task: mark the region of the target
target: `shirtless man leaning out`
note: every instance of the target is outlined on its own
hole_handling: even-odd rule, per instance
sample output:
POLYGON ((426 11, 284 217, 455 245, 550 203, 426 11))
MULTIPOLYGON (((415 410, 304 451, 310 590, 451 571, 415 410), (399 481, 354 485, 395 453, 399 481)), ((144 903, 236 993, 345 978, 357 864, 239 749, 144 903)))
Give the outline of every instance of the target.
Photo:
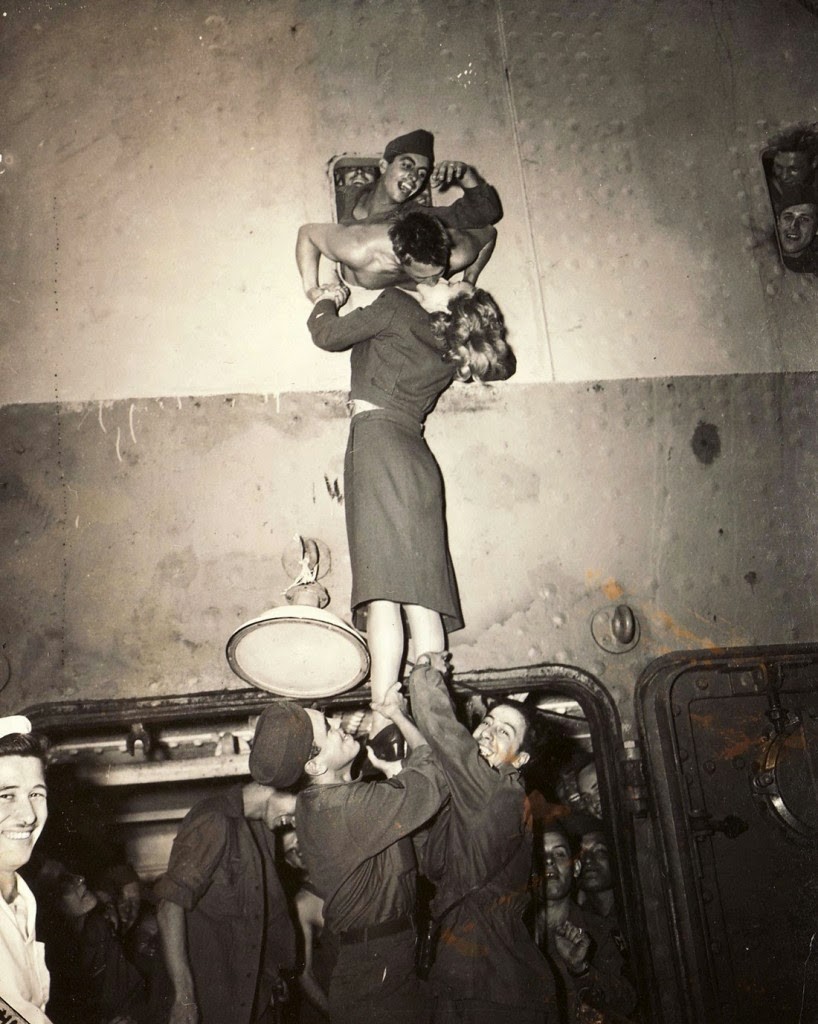
POLYGON ((414 210, 391 223, 343 225, 331 223, 304 224, 299 230, 296 249, 296 259, 305 294, 313 303, 325 290, 319 283, 319 268, 321 256, 339 263, 344 283, 377 290, 392 285, 413 288, 420 280, 432 284, 442 277, 448 278, 463 270, 463 279, 473 285, 492 254, 497 233, 492 227, 466 230, 445 227, 437 218, 414 210))

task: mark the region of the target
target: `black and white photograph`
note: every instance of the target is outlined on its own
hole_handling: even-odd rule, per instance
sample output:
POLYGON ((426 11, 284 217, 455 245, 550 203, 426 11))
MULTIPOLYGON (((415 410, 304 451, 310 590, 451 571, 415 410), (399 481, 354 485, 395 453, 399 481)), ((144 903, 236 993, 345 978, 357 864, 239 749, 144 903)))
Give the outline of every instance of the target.
POLYGON ((4 1024, 818 1024, 818 1, 810 0, 7 0, 0 9, 0 1016, 4 1024))

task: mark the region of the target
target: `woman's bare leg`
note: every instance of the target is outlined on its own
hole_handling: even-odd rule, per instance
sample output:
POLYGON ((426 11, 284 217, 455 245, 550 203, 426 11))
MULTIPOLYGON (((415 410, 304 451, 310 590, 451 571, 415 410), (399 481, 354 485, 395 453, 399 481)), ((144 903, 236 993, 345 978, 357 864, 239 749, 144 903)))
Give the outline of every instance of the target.
POLYGON ((446 648, 446 639, 441 616, 439 612, 417 605, 407 605, 403 606, 405 610, 411 633, 414 659, 425 653, 443 652, 446 648))
MULTIPOLYGON (((371 661, 370 680, 372 701, 376 703, 382 702, 390 685, 399 680, 404 650, 404 633, 400 604, 383 600, 375 600, 368 603, 367 620, 367 639, 371 661)), ((370 734, 374 736, 389 724, 389 720, 378 713, 373 712, 370 734)))

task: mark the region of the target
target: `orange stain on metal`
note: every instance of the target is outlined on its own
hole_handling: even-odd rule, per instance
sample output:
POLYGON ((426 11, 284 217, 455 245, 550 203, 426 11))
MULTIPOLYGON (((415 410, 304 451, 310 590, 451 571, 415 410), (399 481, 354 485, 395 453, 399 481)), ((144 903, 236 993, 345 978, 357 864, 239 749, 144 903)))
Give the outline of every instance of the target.
POLYGON ((730 760, 757 751, 760 743, 759 735, 755 733, 749 734, 739 728, 725 727, 711 714, 691 710, 690 716, 691 722, 701 729, 712 733, 717 730, 724 745, 719 753, 724 760, 730 760))
POLYGON ((614 579, 609 577, 603 580, 603 574, 599 570, 593 569, 586 569, 585 574, 585 581, 587 589, 600 589, 603 595, 610 601, 616 601, 624 594, 624 590, 620 584, 614 579))
POLYGON ((695 646, 707 649, 716 649, 720 646, 708 638, 702 637, 691 630, 687 629, 676 623, 672 616, 662 611, 657 611, 652 612, 652 617, 657 624, 669 632, 678 639, 688 641, 695 646))
POLYGON ((618 600, 624 593, 624 589, 614 579, 608 579, 602 586, 602 591, 606 598, 611 601, 618 600))

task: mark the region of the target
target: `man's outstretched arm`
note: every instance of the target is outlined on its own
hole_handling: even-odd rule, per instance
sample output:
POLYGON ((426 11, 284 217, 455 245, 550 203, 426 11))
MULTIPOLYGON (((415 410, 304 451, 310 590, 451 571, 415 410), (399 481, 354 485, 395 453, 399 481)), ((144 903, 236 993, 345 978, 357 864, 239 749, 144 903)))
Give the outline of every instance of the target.
POLYGON ((169 1024, 197 1024, 200 1016, 196 1002, 193 980, 188 955, 184 908, 171 901, 162 899, 159 904, 157 917, 166 967, 174 990, 174 1002, 170 1012, 169 1024))
POLYGON ((371 243, 378 241, 378 233, 386 236, 386 228, 341 225, 332 223, 309 223, 299 229, 296 247, 296 261, 305 294, 310 301, 315 302, 321 298, 321 286, 319 282, 319 269, 321 256, 358 270, 365 267, 371 243))
POLYGON ((481 272, 490 259, 496 243, 497 233, 493 226, 463 231, 454 228, 449 231, 453 244, 448 272, 452 275, 460 271, 464 271, 463 279, 471 284, 475 284, 481 272))
POLYGON ((465 269, 462 280, 474 285, 483 269, 489 261, 495 248, 497 237, 497 230, 491 226, 470 232, 481 246, 477 256, 473 263, 465 269))
POLYGON ((332 226, 324 224, 305 224, 299 229, 296 247, 296 261, 305 294, 310 301, 317 301, 320 295, 319 276, 320 259, 322 255, 333 258, 328 251, 328 240, 326 236, 326 229, 332 226))

